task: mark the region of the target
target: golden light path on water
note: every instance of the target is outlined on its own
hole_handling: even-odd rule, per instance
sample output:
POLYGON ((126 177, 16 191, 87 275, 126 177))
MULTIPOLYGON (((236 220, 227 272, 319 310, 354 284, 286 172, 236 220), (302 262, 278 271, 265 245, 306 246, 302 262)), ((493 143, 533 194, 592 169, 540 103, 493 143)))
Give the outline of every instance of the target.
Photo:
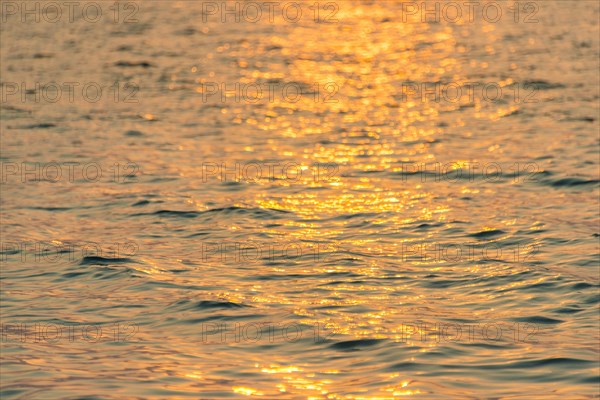
MULTIPOLYGON (((316 102, 308 98, 294 104, 274 102, 264 120, 238 118, 238 122, 256 126, 270 138, 265 145, 274 154, 304 160, 348 166, 348 171, 394 171, 397 161, 436 162, 438 157, 428 144, 444 137, 443 129, 436 128, 439 113, 459 109, 459 104, 443 107, 438 103, 405 103, 400 101, 398 81, 442 81, 465 82, 469 79, 461 74, 460 63, 456 58, 456 36, 462 27, 447 27, 432 33, 427 25, 379 24, 387 13, 386 8, 358 7, 343 12, 340 18, 351 22, 348 27, 324 26, 316 33, 313 28, 297 27, 285 37, 272 37, 269 45, 281 47, 280 54, 290 62, 270 65, 268 72, 248 71, 248 83, 259 79, 286 78, 310 87, 312 82, 341 82, 343 98, 335 102, 316 102), (335 137, 337 146, 315 146, 299 149, 292 142, 278 140, 277 135, 287 138, 335 137), (415 50, 415 43, 434 42, 425 50, 415 50), (285 65, 280 73, 271 70, 285 65), (405 142, 415 143, 406 150, 405 142)), ((422 186, 376 178, 354 176, 353 179, 339 179, 325 183, 335 188, 325 194, 301 192, 275 197, 259 192, 254 200, 259 207, 287 210, 310 220, 325 215, 369 213, 375 215, 367 232, 376 232, 380 224, 404 224, 422 220, 445 222, 454 215, 451 199, 441 200, 447 194, 426 191, 422 186), (396 213, 395 218, 390 219, 389 212, 396 213)), ((356 338, 390 338, 398 341, 406 339, 407 332, 402 331, 403 304, 435 300, 426 295, 414 293, 408 285, 375 289, 367 284, 338 286, 328 299, 306 297, 296 298, 273 295, 252 297, 253 302, 293 305, 295 314, 305 317, 307 325, 322 322, 334 332, 356 338), (314 318, 310 309, 316 304, 330 307, 365 307, 373 311, 346 315, 332 315, 320 320, 314 318)), ((266 365, 258 362, 255 367, 267 374, 277 374, 283 382, 277 386, 284 393, 289 386, 303 393, 339 398, 329 392, 337 383, 326 376, 338 373, 327 368, 306 370, 300 365, 266 365)), ((333 241, 343 232, 347 222, 341 220, 338 228, 319 229, 319 225, 291 222, 288 237, 333 241)), ((370 263, 361 267, 340 265, 309 267, 297 272, 305 274, 357 272, 365 276, 379 276, 383 267, 374 256, 370 263)), ((392 249, 373 235, 374 239, 345 239, 344 247, 384 258, 397 256, 398 249, 392 249)), ((421 393, 419 389, 410 390, 410 380, 402 381, 402 374, 390 373, 380 379, 399 382, 381 388, 381 392, 393 396, 408 396, 421 393)), ((475 118, 494 120, 507 113, 505 109, 485 110, 479 101, 474 104, 475 118)), ((486 52, 493 56, 494 26, 485 25, 477 33, 486 36, 486 52)), ((494 267, 482 271, 480 266, 472 266, 469 271, 490 276, 507 272, 494 267)), ((233 387, 235 393, 251 396, 265 395, 260 390, 247 387, 233 387)), ((434 261, 420 263, 423 269, 433 272, 445 267, 434 261)), ((436 342, 422 346, 421 352, 435 352, 436 342)), ((472 302, 493 300, 494 295, 481 294, 472 302)), ((315 186, 314 175, 302 181, 305 186, 315 186)), ((481 230, 503 229, 503 223, 485 227, 481 230)), ((359 395, 363 399, 381 399, 387 397, 359 395)), ((250 58, 260 54, 260 48, 251 50, 250 58)), ((466 184, 461 193, 472 191, 466 184)), ((459 308, 455 313, 458 318, 464 311, 459 308)), ((454 122, 459 126, 465 125, 460 120, 454 122)))

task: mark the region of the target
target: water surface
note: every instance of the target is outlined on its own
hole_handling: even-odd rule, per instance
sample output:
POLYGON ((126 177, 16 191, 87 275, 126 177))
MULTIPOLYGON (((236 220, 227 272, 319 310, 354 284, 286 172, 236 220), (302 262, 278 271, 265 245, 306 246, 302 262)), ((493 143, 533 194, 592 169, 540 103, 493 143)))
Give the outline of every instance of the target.
POLYGON ((598 194, 599 9, 597 1, 539 1, 538 23, 516 23, 508 13, 499 22, 404 22, 400 2, 338 2, 337 22, 314 22, 304 2, 305 18, 295 24, 283 19, 223 23, 213 16, 204 20, 200 1, 140 2, 133 24, 104 18, 97 22, 21 23, 16 17, 2 24, 2 84, 25 82, 28 96, 8 95, 1 105, 3 182, 2 195, 2 398, 241 398, 252 396, 271 399, 466 398, 578 399, 598 397, 598 235, 598 194), (454 101, 402 95, 408 86, 458 83, 496 84, 504 90, 496 102, 479 95, 454 101), (275 87, 273 99, 210 95, 210 83, 275 87), (77 82, 74 100, 35 100, 35 83, 77 82), (77 91, 92 82, 104 87, 102 97, 94 103, 77 91), (101 166, 102 176, 75 166, 70 180, 64 163, 101 166), (297 102, 281 95, 284 85, 304 91, 297 102), (62 165, 60 178, 44 167, 53 161, 62 165), (225 163, 225 179, 214 170, 225 163))

